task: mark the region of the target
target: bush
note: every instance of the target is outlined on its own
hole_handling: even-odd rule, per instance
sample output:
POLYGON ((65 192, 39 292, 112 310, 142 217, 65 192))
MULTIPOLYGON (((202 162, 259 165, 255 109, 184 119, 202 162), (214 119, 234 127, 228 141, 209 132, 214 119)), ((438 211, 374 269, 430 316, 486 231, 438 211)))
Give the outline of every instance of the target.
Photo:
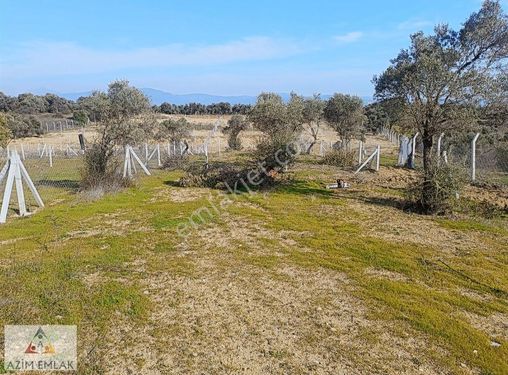
POLYGON ((33 116, 28 116, 28 117, 15 114, 7 114, 6 117, 6 123, 11 133, 13 138, 21 138, 25 137, 38 136, 42 134, 42 128, 41 124, 39 120, 33 116))
POLYGON ((408 189, 406 193, 409 206, 419 212, 427 214, 446 214, 451 212, 463 187, 467 182, 467 176, 464 170, 456 167, 445 165, 438 166, 435 164, 428 169, 427 174, 422 176, 419 182, 415 186, 408 189))
POLYGON ((497 165, 500 170, 504 172, 508 172, 508 143, 506 143, 499 145, 496 149, 497 165))
POLYGON ((227 189, 228 186, 234 189, 235 184, 247 175, 247 169, 234 165, 219 162, 217 163, 211 163, 206 166, 198 164, 190 166, 187 170, 187 174, 178 181, 182 187, 206 187, 216 189, 227 189))
POLYGON ((351 151, 346 149, 334 149, 324 155, 322 162, 323 164, 335 166, 345 168, 351 167, 355 164, 357 155, 355 151, 351 151))
POLYGON ((111 153, 101 149, 101 144, 97 143, 92 143, 85 152, 84 159, 84 165, 81 171, 81 189, 89 191, 112 192, 117 191, 131 184, 130 179, 124 179, 120 173, 120 159, 114 157, 111 153))
POLYGON ((296 157, 300 152, 298 144, 293 141, 293 137, 289 135, 279 134, 264 139, 258 144, 254 154, 255 159, 254 162, 257 166, 261 166, 266 171, 265 174, 276 174, 282 172, 289 167, 295 162, 296 157))

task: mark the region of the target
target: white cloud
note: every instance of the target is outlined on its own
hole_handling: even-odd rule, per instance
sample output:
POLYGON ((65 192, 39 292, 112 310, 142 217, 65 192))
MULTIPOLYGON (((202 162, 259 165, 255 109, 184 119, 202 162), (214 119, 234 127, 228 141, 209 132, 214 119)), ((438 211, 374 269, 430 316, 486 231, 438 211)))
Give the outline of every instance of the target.
POLYGON ((121 50, 103 50, 86 47, 70 42, 37 42, 25 44, 17 49, 3 54, 0 58, 0 70, 4 76, 21 75, 27 76, 80 74, 99 73, 134 68, 145 68, 218 65, 238 62, 268 60, 288 57, 305 52, 309 49, 302 44, 294 41, 277 39, 266 37, 250 37, 227 43, 208 45, 196 45, 174 44, 163 46, 121 50))
POLYGON ((362 32, 358 31, 353 31, 355 32, 351 32, 341 35, 335 36, 334 39, 335 40, 341 43, 352 43, 358 41, 364 35, 362 32))
POLYGON ((434 24, 431 21, 418 19, 411 19, 400 23, 397 25, 397 29, 406 31, 407 30, 414 31, 418 31, 422 30, 422 29, 430 26, 434 24))

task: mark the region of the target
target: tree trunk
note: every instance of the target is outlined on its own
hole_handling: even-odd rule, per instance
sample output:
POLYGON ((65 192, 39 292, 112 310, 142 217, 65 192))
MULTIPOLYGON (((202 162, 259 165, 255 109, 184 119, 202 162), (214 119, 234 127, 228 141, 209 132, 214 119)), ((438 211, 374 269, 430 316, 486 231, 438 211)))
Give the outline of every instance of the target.
POLYGON ((424 130, 422 137, 423 147, 423 165, 424 179, 422 191, 422 207, 425 212, 431 213, 433 205, 433 198, 434 192, 432 180, 432 155, 433 137, 429 132, 424 130))
POLYGON ((316 143, 315 139, 314 142, 313 140, 306 151, 306 154, 310 154, 313 147, 316 143))

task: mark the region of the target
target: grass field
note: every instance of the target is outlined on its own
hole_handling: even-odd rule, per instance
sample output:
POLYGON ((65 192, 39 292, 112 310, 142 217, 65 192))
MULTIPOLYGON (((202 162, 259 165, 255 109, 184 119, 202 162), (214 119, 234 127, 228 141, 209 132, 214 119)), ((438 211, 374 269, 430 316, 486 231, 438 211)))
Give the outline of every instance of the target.
MULTIPOLYGON (((291 170, 289 179, 271 190, 248 194, 224 196, 220 191, 174 186, 182 173, 158 171, 151 177, 140 179, 135 187, 93 202, 84 201, 75 191, 60 189, 58 200, 29 218, 11 220, 0 228, 0 324, 74 324, 78 325, 79 374, 245 373, 340 374, 503 374, 508 373, 508 228, 506 217, 424 217, 401 210, 402 189, 411 172, 385 165, 379 174, 365 172, 348 191, 330 191, 323 187, 343 172, 319 164, 314 157, 305 157, 291 170), (178 236, 180 226, 199 214, 200 219, 185 239, 178 236)), ((75 174, 60 178, 77 181, 75 174)), ((385 156, 384 165, 390 164, 390 156, 385 156)))

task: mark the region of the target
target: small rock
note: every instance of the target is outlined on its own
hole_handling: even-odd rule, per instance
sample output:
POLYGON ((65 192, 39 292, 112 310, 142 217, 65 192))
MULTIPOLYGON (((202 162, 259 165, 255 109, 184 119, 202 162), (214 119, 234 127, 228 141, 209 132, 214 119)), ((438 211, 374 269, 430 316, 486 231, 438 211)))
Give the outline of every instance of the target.
POLYGON ((460 366, 464 368, 466 367, 466 364, 465 363, 461 363, 460 366))
POLYGON ((479 353, 478 352, 477 350, 473 350, 473 352, 475 355, 479 353))
POLYGON ((149 293, 148 289, 147 291, 146 289, 143 293, 144 295, 148 295, 149 293))
POLYGON ((317 307, 317 311, 322 311, 322 308, 321 307, 317 307))
POLYGON ((500 347, 501 345, 500 343, 495 341, 491 341, 491 346, 494 347, 500 347))

